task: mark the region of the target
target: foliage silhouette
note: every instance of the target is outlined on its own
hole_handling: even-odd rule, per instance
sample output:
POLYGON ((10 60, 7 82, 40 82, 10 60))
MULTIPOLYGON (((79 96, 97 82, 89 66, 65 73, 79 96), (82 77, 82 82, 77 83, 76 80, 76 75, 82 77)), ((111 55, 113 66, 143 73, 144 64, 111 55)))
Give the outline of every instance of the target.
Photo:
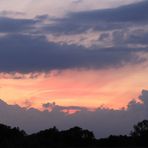
POLYGON ((22 139, 26 136, 26 133, 25 132, 20 130, 17 126, 17 128, 12 128, 9 126, 5 126, 7 125, 0 124, 0 146, 5 147, 10 147, 10 144, 13 148, 13 146, 21 144, 20 141, 21 143, 22 139))
POLYGON ((94 136, 93 132, 83 129, 79 127, 74 127, 67 130, 60 131, 55 127, 44 130, 34 134, 28 135, 23 131, 18 128, 12 128, 9 126, 5 126, 7 125, 0 124, 0 147, 7 148, 34 148, 32 147, 41 148, 57 148, 62 147, 66 148, 73 147, 115 147, 122 146, 126 147, 133 146, 148 146, 148 120, 143 120, 145 121, 140 122, 136 125, 134 127, 133 131, 132 131, 130 136, 125 135, 121 135, 117 136, 112 135, 107 138, 101 139, 96 139, 94 136))
POLYGON ((136 145, 147 146, 148 144, 147 140, 148 142, 148 120, 143 120, 145 121, 140 122, 136 125, 134 125, 134 131, 131 132, 131 136, 132 136, 136 144, 136 145))
POLYGON ((141 137, 148 136, 148 120, 143 120, 145 121, 140 122, 136 125, 134 125, 134 131, 131 132, 131 135, 134 137, 141 137))

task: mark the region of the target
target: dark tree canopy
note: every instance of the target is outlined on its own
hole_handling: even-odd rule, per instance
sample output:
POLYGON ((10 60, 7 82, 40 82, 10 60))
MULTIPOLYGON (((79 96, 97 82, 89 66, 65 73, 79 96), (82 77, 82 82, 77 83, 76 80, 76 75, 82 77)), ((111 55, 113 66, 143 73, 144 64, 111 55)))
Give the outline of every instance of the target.
POLYGON ((131 132, 131 135, 135 137, 139 137, 148 136, 148 120, 143 120, 145 121, 140 122, 136 125, 134 125, 134 131, 131 132))
POLYGON ((94 135, 91 131, 76 126, 67 130, 60 131, 55 127, 44 130, 34 134, 28 135, 22 130, 21 131, 18 127, 16 128, 12 128, 9 126, 5 126, 7 125, 0 124, 0 147, 5 148, 35 148, 51 148, 49 147, 56 148, 67 148, 71 147, 76 148, 85 147, 89 148, 90 147, 121 147, 119 146, 128 147, 143 146, 147 147, 148 145, 148 120, 145 120, 141 122, 134 126, 134 130, 131 132, 131 136, 123 135, 116 136, 112 135, 107 138, 101 139, 96 139, 94 135))

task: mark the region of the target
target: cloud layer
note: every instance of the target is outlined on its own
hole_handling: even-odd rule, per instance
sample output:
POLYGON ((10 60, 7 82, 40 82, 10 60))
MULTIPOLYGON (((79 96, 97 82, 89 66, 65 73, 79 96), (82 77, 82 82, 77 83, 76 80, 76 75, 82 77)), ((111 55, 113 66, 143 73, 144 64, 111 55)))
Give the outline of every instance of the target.
POLYGON ((23 108, 17 105, 9 105, 5 103, 5 102, 1 100, 0 103, 0 115, 1 117, 0 122, 6 124, 13 126, 18 126, 30 133, 38 131, 42 129, 48 128, 54 126, 56 126, 61 129, 67 129, 73 126, 80 126, 94 131, 96 136, 100 138, 101 137, 105 137, 110 135, 111 134, 129 134, 130 130, 132 130, 133 124, 136 124, 137 122, 148 118, 148 91, 143 89, 142 93, 139 98, 141 102, 142 103, 139 103, 134 100, 130 102, 129 103, 127 109, 115 110, 104 108, 99 108, 94 111, 90 111, 85 108, 81 107, 73 106, 66 107, 53 104, 52 103, 44 104, 44 107, 51 107, 52 105, 52 111, 50 112, 46 111, 48 110, 42 111, 40 111, 36 109, 32 108, 29 109, 23 108), (75 109, 80 111, 77 112, 77 113, 70 115, 61 111, 64 109, 71 110, 75 109))
POLYGON ((6 0, 0 0, 0 10, 5 11, 16 11, 26 13, 26 14, 28 17, 38 15, 45 14, 45 13, 49 14, 53 16, 60 16, 66 13, 66 12, 73 11, 88 10, 104 8, 116 7, 118 6, 137 2, 142 0, 117 0, 98 0, 89 1, 91 0, 61 0, 63 1, 56 0, 52 1, 46 0, 39 1, 41 0, 28 0, 21 2, 19 1, 21 0, 10 0, 12 1, 6 0))
POLYGON ((120 29, 128 27, 131 25, 138 25, 142 24, 147 23, 148 19, 147 15, 146 15, 148 12, 148 3, 147 1, 143 1, 145 2, 142 2, 125 6, 123 6, 116 8, 107 9, 99 10, 85 11, 81 12, 77 12, 69 14, 65 18, 57 20, 56 26, 55 23, 51 28, 51 30, 57 31, 59 34, 59 32, 66 33, 78 33, 83 32, 89 29, 98 30, 100 31, 105 30, 109 30, 120 29), (134 24, 137 23, 139 24, 134 24))
POLYGON ((78 68, 94 68, 94 69, 110 67, 116 67, 121 66, 126 63, 134 63, 139 62, 143 59, 138 59, 138 55, 134 54, 137 52, 141 51, 145 51, 146 53, 146 49, 132 49, 128 48, 118 49, 111 48, 107 49, 96 49, 88 50, 81 46, 71 45, 61 45, 53 43, 49 43, 44 37, 31 37, 27 35, 11 35, 0 38, 0 43, 1 47, 0 54, 0 71, 3 72, 18 72, 22 73, 33 72, 47 72, 51 70, 60 70, 78 68))
POLYGON ((62 18, 55 18, 45 15, 38 16, 32 19, 20 19, 2 16, 0 18, 0 72, 8 73, 15 72, 25 73, 36 72, 45 72, 53 70, 76 69, 82 69, 91 68, 95 69, 106 68, 116 68, 128 64, 135 64, 144 60, 137 57, 137 53, 142 52, 147 53, 147 42, 148 26, 146 25, 148 20, 147 14, 148 3, 146 0, 141 2, 115 8, 110 8, 102 10, 95 10, 71 13, 62 18), (84 45, 89 43, 89 48, 84 45), (87 35, 85 36, 86 31, 87 35))

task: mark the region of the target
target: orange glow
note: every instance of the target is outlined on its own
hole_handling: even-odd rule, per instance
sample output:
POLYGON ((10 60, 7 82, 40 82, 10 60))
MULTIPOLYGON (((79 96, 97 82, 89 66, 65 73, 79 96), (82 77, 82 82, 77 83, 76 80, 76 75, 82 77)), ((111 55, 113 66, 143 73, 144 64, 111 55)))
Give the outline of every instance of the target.
POLYGON ((5 78, 1 77, 0 86, 0 98, 11 104, 15 104, 16 103, 22 106, 34 107, 37 108, 42 109, 42 104, 49 102, 56 102, 56 104, 64 106, 70 106, 72 105, 77 106, 81 106, 85 107, 94 108, 104 105, 106 107, 114 108, 118 108, 125 107, 130 100, 134 98, 137 98, 140 93, 142 89, 148 89, 148 79, 146 79, 148 71, 148 67, 147 69, 145 64, 137 66, 131 66, 129 65, 118 69, 96 70, 67 70, 60 72, 52 72, 48 74, 48 76, 39 75, 38 77, 33 79, 29 78, 19 79, 5 78))

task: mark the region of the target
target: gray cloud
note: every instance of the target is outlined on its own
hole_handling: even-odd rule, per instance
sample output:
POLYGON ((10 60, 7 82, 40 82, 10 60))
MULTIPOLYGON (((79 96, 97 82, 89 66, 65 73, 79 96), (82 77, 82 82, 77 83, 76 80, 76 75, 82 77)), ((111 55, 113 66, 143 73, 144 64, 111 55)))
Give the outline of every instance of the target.
POLYGON ((26 14, 24 12, 14 11, 16 12, 12 11, 4 10, 6 11, 0 11, 0 16, 24 16, 26 14))
POLYGON ((127 40, 128 43, 137 44, 139 44, 148 45, 148 32, 144 32, 140 34, 140 31, 138 35, 138 31, 137 34, 133 34, 128 37, 127 40))
POLYGON ((113 35, 115 44, 118 45, 120 44, 121 45, 127 46, 128 44, 135 45, 136 48, 136 45, 141 45, 147 47, 148 45, 148 31, 146 27, 142 29, 136 29, 133 31, 127 30, 129 31, 124 30, 126 31, 122 30, 124 31, 118 31, 114 32, 114 34, 113 35))
POLYGON ((60 111, 65 110, 70 110, 79 111, 86 110, 88 109, 84 107, 74 106, 60 106, 55 103, 56 102, 51 103, 50 102, 46 103, 42 105, 44 107, 42 108, 56 110, 60 111))
POLYGON ((36 25, 34 24, 38 22, 34 19, 16 19, 8 17, 2 17, 1 15, 0 20, 0 32, 3 33, 14 33, 25 32, 25 31, 27 32, 35 27, 32 26, 36 25))
MULTIPOLYGON (((99 137, 105 137, 110 135, 111 134, 129 134, 129 133, 132 129, 133 125, 140 121, 144 119, 148 119, 148 91, 143 89, 142 93, 139 98, 140 99, 142 103, 139 103, 133 100, 128 104, 128 108, 126 109, 116 110, 104 108, 99 108, 94 111, 90 111, 86 109, 80 109, 77 113, 70 115, 67 114, 63 112, 62 111, 64 107, 63 107, 56 105, 56 109, 55 107, 51 112, 46 111, 40 111, 36 109, 32 108, 29 109, 23 108, 17 105, 9 105, 0 99, 0 114, 1 120, 0 118, 1 123, 7 124, 13 126, 18 126, 23 129, 30 133, 45 129, 51 127, 56 126, 60 129, 67 129, 74 126, 81 126, 82 128, 86 128, 94 131, 96 136, 99 137)), ((53 105, 55 106, 55 104, 51 103, 47 105, 53 105)), ((80 107, 73 107, 76 108, 82 108, 80 107)))
POLYGON ((135 53, 140 52, 138 51, 143 51, 147 52, 147 49, 134 49, 122 48, 118 49, 114 48, 103 49, 93 48, 89 50, 81 46, 71 45, 65 45, 67 44, 62 45, 53 43, 47 41, 45 37, 41 36, 35 37, 34 36, 22 35, 16 34, 18 35, 10 35, 0 38, 0 72, 19 72, 23 73, 34 72, 46 72, 52 70, 60 70, 78 68, 92 68, 97 69, 111 67, 116 68, 128 63, 132 63, 134 64, 143 60, 139 59, 135 53))
POLYGON ((73 13, 66 15, 68 16, 62 19, 57 19, 56 23, 50 26, 47 26, 44 28, 46 31, 53 32, 68 34, 72 34, 84 32, 89 29, 98 30, 102 31, 103 30, 110 30, 119 29, 135 25, 146 24, 148 20, 148 15, 147 17, 148 11, 148 1, 146 0, 141 2, 115 8, 100 10, 86 11, 73 13))
POLYGON ((143 48, 128 48, 127 44, 147 44, 147 39, 148 33, 144 32, 140 34, 138 32, 137 34, 126 31, 126 27, 131 24, 135 27, 138 24, 144 24, 148 21, 147 13, 148 1, 144 1, 142 2, 116 8, 72 13, 63 19, 53 18, 47 15, 39 16, 33 19, 16 19, 8 17, 0 17, 0 33, 3 33, 0 37, 0 72, 9 72, 7 73, 16 72, 26 73, 31 72, 46 72, 52 70, 61 70, 77 68, 92 68, 96 69, 105 68, 116 68, 122 66, 125 64, 131 63, 135 64, 142 61, 144 59, 139 59, 136 55, 137 52, 142 51, 148 52, 148 50, 143 48), (112 48, 105 48, 93 47, 93 46, 88 49, 82 46, 56 43, 51 42, 47 41, 46 36, 48 34, 55 34, 62 35, 62 33, 74 33, 74 34, 82 32, 85 33, 86 30, 90 29, 99 30, 100 27, 102 34, 97 42, 105 40, 106 45, 109 38, 110 39, 106 30, 113 30, 113 43, 114 44, 112 48), (47 25, 43 22, 48 20, 54 21, 55 22, 47 25), (124 39, 125 32, 128 34, 126 39, 124 39), (114 30, 119 28, 122 30, 114 30))
MULTIPOLYGON (((76 33, 84 32, 89 29, 105 31, 108 30, 120 29, 125 27, 142 24, 147 24, 148 19, 147 15, 148 11, 148 1, 144 0, 144 1, 138 3, 134 3, 116 8, 111 8, 100 10, 85 11, 72 13, 68 14, 63 18, 54 18, 47 15, 42 15, 38 16, 33 19, 13 19, 9 17, 0 17, 0 32, 10 32, 22 30, 30 29, 35 29, 35 26, 33 27, 36 23, 43 23, 38 30, 35 31, 40 32, 48 33, 46 32, 53 33, 69 33, 75 34, 76 33), (44 24, 42 21, 46 21, 44 20, 48 21, 44 24), (54 20, 54 23, 50 23, 53 22, 54 20)), ((0 12, 2 14, 9 13, 9 11, 2 11, 4 12, 0 12)), ((15 12, 13 13, 17 13, 21 14, 19 12, 15 12)))

